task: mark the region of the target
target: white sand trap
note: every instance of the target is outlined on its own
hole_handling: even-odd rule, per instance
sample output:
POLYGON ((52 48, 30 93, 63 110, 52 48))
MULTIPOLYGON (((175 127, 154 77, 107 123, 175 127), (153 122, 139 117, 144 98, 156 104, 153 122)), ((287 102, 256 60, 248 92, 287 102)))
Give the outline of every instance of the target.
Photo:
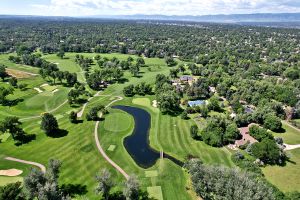
POLYGON ((59 91, 59 89, 56 89, 52 91, 53 94, 59 91))
POLYGON ((50 85, 47 83, 43 84, 39 87, 43 87, 48 86, 50 85))
POLYGON ((0 170, 0 176, 9 176, 14 177, 12 176, 17 176, 23 173, 23 171, 22 170, 14 169, 10 169, 8 170, 0 170))
POLYGON ((40 93, 44 92, 39 88, 35 87, 34 90, 35 90, 39 93, 40 93))
POLYGON ((157 108, 157 100, 153 100, 152 102, 152 106, 156 108, 157 108))
POLYGON ((56 62, 53 64, 60 65, 58 64, 60 63, 56 62))

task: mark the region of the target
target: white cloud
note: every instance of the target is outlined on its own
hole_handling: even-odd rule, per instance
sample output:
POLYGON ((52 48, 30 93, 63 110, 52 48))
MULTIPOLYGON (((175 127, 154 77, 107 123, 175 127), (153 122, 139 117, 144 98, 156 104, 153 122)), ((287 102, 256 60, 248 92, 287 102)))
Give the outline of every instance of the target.
POLYGON ((72 16, 91 15, 111 15, 134 14, 153 14, 176 15, 193 15, 216 14, 246 13, 265 12, 300 12, 300 2, 297 0, 151 0, 78 0, 51 0, 50 5, 32 5, 40 14, 49 15, 68 15, 72 16))

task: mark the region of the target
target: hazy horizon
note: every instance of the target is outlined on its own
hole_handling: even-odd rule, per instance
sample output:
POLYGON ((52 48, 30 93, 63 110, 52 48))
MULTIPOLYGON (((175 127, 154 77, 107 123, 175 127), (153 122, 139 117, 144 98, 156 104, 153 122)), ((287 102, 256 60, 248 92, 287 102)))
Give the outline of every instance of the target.
POLYGON ((20 0, 1 0, 0 7, 0 15, 28 15, 51 16, 75 16, 80 17, 97 15, 101 16, 124 15, 176 15, 180 16, 189 15, 199 16, 200 15, 216 15, 223 14, 227 15, 234 14, 246 14, 269 13, 296 13, 300 12, 300 2, 295 0, 204 0, 200 1, 196 0, 144 0, 68 0, 32 0, 28 1, 20 0))

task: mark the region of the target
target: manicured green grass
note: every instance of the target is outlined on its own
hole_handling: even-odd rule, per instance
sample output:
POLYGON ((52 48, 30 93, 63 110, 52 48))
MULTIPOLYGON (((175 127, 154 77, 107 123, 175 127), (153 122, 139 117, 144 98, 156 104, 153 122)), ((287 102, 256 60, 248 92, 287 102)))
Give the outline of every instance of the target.
POLYGON ((116 145, 110 145, 108 149, 106 150, 110 151, 114 151, 116 147, 116 145))
POLYGON ((285 192, 297 191, 300 192, 300 175, 299 171, 300 167, 300 149, 296 149, 294 150, 288 151, 288 153, 290 157, 291 162, 287 162, 286 166, 283 167, 279 166, 270 166, 263 168, 263 171, 267 179, 281 190, 285 192))
POLYGON ((279 137, 283 138, 284 143, 291 144, 291 145, 296 144, 300 144, 300 131, 299 131, 295 128, 291 127, 286 123, 288 122, 282 121, 283 125, 283 129, 286 131, 283 133, 273 133, 274 137, 279 137))
POLYGON ((133 118, 124 113, 113 113, 109 115, 108 115, 105 120, 104 127, 107 131, 116 132, 125 131, 129 129, 130 128, 130 124, 133 123, 133 118))
POLYGON ((152 187, 147 187, 147 191, 150 197, 151 197, 158 200, 163 200, 162 191, 160 186, 154 186, 152 187))
POLYGON ((2 186, 6 185, 10 183, 21 182, 23 182, 23 178, 18 176, 16 177, 12 177, 0 176, 0 186, 2 186))
POLYGON ((57 86, 53 85, 45 85, 41 87, 46 91, 49 92, 55 91, 53 90, 57 89, 57 86))
MULTIPOLYGON (((94 190, 96 183, 94 177, 101 169, 106 168, 111 172, 114 180, 117 184, 117 189, 121 190, 124 179, 99 153, 96 147, 93 134, 95 122, 87 122, 84 117, 91 107, 102 104, 106 105, 113 100, 111 96, 101 96, 93 99, 87 106, 83 116, 83 123, 74 124, 70 123, 67 114, 72 110, 80 111, 80 108, 72 108, 67 103, 53 113, 57 117, 60 128, 68 131, 67 136, 56 138, 47 137, 40 129, 39 118, 35 119, 24 120, 23 125, 24 130, 30 134, 36 134, 36 139, 27 144, 16 147, 11 138, 0 144, 0 169, 15 167, 24 171, 23 177, 29 172, 30 166, 3 160, 4 155, 37 162, 46 165, 50 158, 55 158, 62 161, 61 175, 59 180, 60 184, 67 183, 86 185, 88 192, 85 196, 90 199, 97 199, 94 190)), ((100 122, 99 131, 100 142, 110 158, 123 168, 129 174, 134 174, 138 176, 143 190, 147 190, 147 187, 160 186, 163 198, 172 200, 177 199, 183 200, 192 198, 186 189, 188 174, 171 161, 167 159, 159 159, 155 165, 148 169, 141 169, 134 161, 123 146, 123 139, 132 133, 134 124, 132 116, 122 111, 115 109, 109 109, 109 114, 105 116, 105 120, 100 122), (157 176, 145 177, 146 171, 157 171, 157 176), (112 144, 117 147, 113 151, 109 151, 112 144)), ((136 106, 146 109, 151 115, 150 143, 153 148, 163 151, 183 161, 189 155, 199 156, 205 163, 232 165, 229 152, 225 148, 219 149, 210 147, 201 142, 193 140, 189 134, 189 126, 195 124, 193 120, 183 120, 179 117, 175 117, 163 115, 152 105, 153 96, 147 96, 134 100, 132 104, 132 98, 126 98, 122 101, 114 104, 119 104, 136 106)), ((13 100, 17 98, 24 99, 13 107, 0 106, 0 119, 9 115, 16 115, 20 117, 38 116, 43 112, 51 110, 62 104, 67 98, 68 88, 57 86, 59 91, 52 95, 49 90, 39 94, 31 88, 38 87, 47 82, 38 76, 20 81, 28 84, 28 90, 24 91, 16 90, 13 96, 8 97, 13 100)), ((151 69, 141 68, 141 78, 133 77, 129 72, 125 72, 125 78, 129 80, 123 84, 119 83, 111 85, 100 94, 107 95, 119 95, 123 96, 122 91, 127 84, 136 84, 144 81, 153 85, 157 74, 168 74, 169 70, 163 59, 151 58, 145 60, 151 69)), ((48 55, 42 56, 49 61, 57 63, 60 69, 77 73, 81 82, 85 81, 80 67, 74 62, 76 53, 67 53, 66 57, 70 59, 61 59, 54 55, 48 55)), ((111 58, 115 56, 121 60, 127 59, 129 55, 115 54, 100 54, 111 58)), ((97 54, 83 54, 87 57, 93 57, 97 54)), ((98 68, 95 64, 92 68, 98 68)), ((18 69, 22 66, 16 65, 18 69)))
POLYGON ((5 142, 10 136, 10 134, 8 133, 2 133, 4 134, 0 134, 0 143, 5 142))
POLYGON ((145 177, 154 177, 158 176, 158 171, 156 170, 148 170, 150 171, 145 171, 145 177))
MULTIPOLYGON (((188 120, 182 120, 180 116, 175 117, 168 115, 164 115, 159 112, 153 112, 152 109, 153 108, 147 101, 143 100, 142 108, 146 109, 150 113, 152 118, 150 134, 150 142, 153 147, 158 150, 162 150, 178 159, 184 161, 188 156, 198 157, 206 163, 213 164, 222 164, 228 166, 233 166, 230 156, 230 152, 225 148, 215 148, 207 145, 203 142, 192 139, 190 135, 190 127, 195 123, 192 119, 188 120)), ((141 105, 141 99, 137 99, 132 101, 139 103, 135 105, 141 105)))

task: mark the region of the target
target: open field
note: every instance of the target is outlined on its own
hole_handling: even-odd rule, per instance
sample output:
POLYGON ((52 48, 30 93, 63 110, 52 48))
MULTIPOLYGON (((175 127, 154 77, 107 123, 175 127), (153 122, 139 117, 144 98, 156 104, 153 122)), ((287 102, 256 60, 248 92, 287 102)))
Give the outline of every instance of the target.
POLYGON ((287 162, 286 166, 283 167, 279 166, 270 166, 263 168, 263 171, 267 179, 281 190, 284 192, 289 192, 296 191, 300 192, 300 175, 299 171, 300 165, 300 149, 297 149, 293 150, 287 152, 290 157, 291 162, 287 162))
POLYGON ((274 133, 272 134, 276 137, 280 137, 283 138, 284 143, 290 144, 292 145, 296 144, 300 144, 300 131, 299 131, 295 128, 291 127, 286 123, 288 122, 282 121, 283 125, 283 129, 286 131, 283 133, 274 133))

